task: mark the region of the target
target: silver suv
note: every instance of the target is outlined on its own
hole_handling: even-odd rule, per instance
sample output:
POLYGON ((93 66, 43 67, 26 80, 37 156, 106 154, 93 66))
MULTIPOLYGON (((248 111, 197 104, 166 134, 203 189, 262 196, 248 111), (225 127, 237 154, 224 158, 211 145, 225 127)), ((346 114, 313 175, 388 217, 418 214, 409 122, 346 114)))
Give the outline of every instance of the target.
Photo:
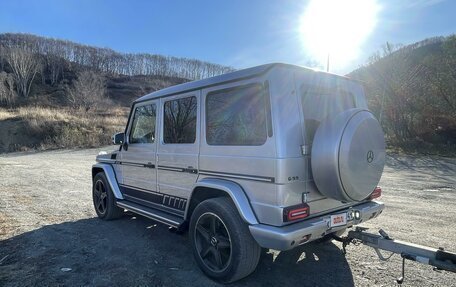
POLYGON ((112 140, 120 149, 108 154, 100 154, 92 168, 93 182, 93 199, 96 212, 101 219, 108 220, 119 217, 127 210, 188 232, 195 260, 204 273, 215 280, 226 283, 241 279, 254 271, 259 261, 261 248, 287 250, 312 241, 328 239, 331 235, 344 233, 345 229, 378 216, 383 210, 383 204, 373 200, 382 192, 377 186, 383 170, 385 159, 384 135, 378 122, 368 110, 362 86, 348 78, 285 64, 268 64, 211 78, 170 87, 144 96, 135 101, 124 133, 116 134, 112 140))

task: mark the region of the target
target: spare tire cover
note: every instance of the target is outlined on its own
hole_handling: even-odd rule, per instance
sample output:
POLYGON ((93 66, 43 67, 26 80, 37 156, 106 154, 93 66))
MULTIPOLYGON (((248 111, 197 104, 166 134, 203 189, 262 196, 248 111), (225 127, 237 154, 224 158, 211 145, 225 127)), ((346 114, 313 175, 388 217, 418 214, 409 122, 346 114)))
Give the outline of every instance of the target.
POLYGON ((343 112, 322 122, 315 133, 311 154, 311 164, 313 176, 316 186, 323 195, 341 201, 361 201, 367 198, 377 186, 382 174, 385 162, 385 147, 384 134, 379 123, 371 112, 363 109, 351 109, 343 112))

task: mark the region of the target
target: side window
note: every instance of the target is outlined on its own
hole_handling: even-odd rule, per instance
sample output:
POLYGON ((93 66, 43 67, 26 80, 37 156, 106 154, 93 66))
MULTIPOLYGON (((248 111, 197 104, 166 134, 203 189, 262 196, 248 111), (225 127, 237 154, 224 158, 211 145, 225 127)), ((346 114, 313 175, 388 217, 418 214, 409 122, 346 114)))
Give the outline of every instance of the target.
POLYGON ((167 101, 164 104, 164 135, 163 140, 165 144, 188 143, 194 143, 196 138, 197 105, 197 100, 195 96, 183 98, 167 101))
POLYGON ((156 105, 154 104, 141 106, 136 108, 134 112, 134 116, 130 133, 129 138, 129 144, 140 143, 144 144, 149 143, 154 143, 155 139, 156 115, 156 105))
POLYGON ((206 100, 206 140, 209 145, 233 145, 256 146, 264 144, 268 135, 266 112, 266 103, 265 99, 266 95, 263 85, 257 84, 253 84, 240 87, 212 92, 207 95, 206 100))

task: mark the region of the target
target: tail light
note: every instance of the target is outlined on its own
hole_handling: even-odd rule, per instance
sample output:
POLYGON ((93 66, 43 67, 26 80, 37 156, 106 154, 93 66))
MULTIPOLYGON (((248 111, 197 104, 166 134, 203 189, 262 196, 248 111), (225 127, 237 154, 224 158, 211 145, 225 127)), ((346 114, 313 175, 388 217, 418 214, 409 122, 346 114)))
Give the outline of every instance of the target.
POLYGON ((379 198, 381 196, 382 192, 381 188, 377 186, 371 194, 369 198, 372 200, 372 199, 379 198))
POLYGON ((285 222, 292 221, 304 218, 309 216, 310 212, 310 209, 308 205, 304 203, 305 204, 301 204, 284 208, 283 211, 283 221, 285 222))

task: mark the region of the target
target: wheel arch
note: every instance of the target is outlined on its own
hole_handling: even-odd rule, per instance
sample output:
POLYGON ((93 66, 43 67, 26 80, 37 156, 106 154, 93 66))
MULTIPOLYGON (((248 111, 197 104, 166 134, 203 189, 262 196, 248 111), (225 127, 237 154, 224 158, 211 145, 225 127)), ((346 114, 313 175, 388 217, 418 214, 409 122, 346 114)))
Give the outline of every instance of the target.
POLYGON ((92 166, 92 181, 97 173, 102 172, 104 173, 113 193, 117 200, 118 199, 124 199, 117 182, 117 179, 113 168, 112 165, 104 163, 97 163, 92 166))
POLYGON ((247 223, 252 225, 259 224, 247 197, 241 186, 234 182, 222 179, 206 178, 196 183, 195 183, 192 189, 184 215, 184 220, 189 220, 194 209, 199 203, 207 199, 224 196, 228 197, 232 200, 242 219, 247 223))

